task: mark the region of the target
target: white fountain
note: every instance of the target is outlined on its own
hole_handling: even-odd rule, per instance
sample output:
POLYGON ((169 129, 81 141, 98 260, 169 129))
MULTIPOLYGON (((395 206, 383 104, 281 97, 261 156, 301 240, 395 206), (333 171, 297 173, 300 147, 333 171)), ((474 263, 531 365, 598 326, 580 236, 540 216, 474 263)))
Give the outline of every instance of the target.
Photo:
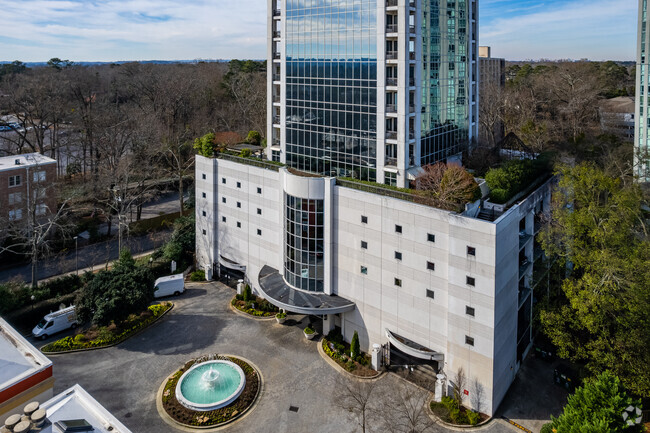
POLYGON ((213 388, 215 387, 220 375, 219 371, 213 369, 212 365, 209 370, 204 372, 201 377, 201 382, 204 387, 209 388, 213 388))
POLYGON ((224 407, 236 400, 243 391, 246 381, 244 371, 236 364, 227 360, 211 360, 194 365, 180 377, 176 387, 176 398, 183 406, 196 411, 209 411, 224 407))

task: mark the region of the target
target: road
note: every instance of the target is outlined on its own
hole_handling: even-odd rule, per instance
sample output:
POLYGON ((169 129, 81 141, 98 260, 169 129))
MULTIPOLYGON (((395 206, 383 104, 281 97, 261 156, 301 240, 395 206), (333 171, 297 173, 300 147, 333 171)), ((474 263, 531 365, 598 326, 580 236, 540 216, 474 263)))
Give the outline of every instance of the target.
MULTIPOLYGON (((79 249, 76 255, 74 248, 58 255, 43 259, 40 263, 37 271, 38 279, 40 280, 75 271, 77 266, 75 258, 78 257, 78 269, 100 267, 111 261, 116 260, 119 255, 117 238, 108 241, 89 245, 79 249)), ((133 255, 152 250, 161 246, 170 238, 172 230, 168 229, 140 237, 133 237, 123 241, 128 247, 133 255)), ((21 279, 26 282, 31 282, 31 265, 28 264, 0 270, 0 283, 15 279, 21 279)))

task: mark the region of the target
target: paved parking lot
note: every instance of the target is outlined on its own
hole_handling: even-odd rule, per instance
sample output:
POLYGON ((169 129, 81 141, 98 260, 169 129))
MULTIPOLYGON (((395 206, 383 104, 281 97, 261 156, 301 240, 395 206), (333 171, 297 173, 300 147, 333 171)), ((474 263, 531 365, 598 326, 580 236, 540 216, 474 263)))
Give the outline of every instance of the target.
MULTIPOLYGON (((188 360, 203 354, 216 353, 239 355, 253 362, 263 374, 263 388, 257 405, 249 415, 226 429, 231 432, 355 432, 359 430, 352 415, 338 408, 335 403, 338 394, 336 388, 340 375, 317 354, 316 343, 305 340, 300 329, 307 324, 307 318, 297 317, 303 321, 293 326, 281 326, 272 321, 257 321, 232 313, 228 305, 235 291, 219 283, 189 284, 186 294, 174 299, 175 307, 165 318, 139 335, 113 348, 86 352, 53 356, 56 394, 78 382, 135 433, 154 433, 176 431, 161 420, 156 410, 155 395, 163 380, 188 360), (299 407, 298 413, 289 411, 290 406, 299 407)), ((518 431, 500 421, 496 421, 480 431, 492 433, 518 431)), ((393 375, 386 375, 380 381, 389 389, 402 381, 393 375)), ((441 432, 448 431, 440 426, 430 431, 441 432)))

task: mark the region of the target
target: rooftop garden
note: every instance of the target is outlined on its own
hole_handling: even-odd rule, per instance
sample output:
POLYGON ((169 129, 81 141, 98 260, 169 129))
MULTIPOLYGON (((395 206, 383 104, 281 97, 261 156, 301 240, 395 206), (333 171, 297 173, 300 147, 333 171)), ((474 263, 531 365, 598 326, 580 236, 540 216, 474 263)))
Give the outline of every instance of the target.
POLYGON ((543 180, 550 176, 551 170, 550 158, 546 155, 541 155, 534 159, 513 159, 503 162, 500 167, 494 168, 490 168, 485 175, 485 179, 490 189, 490 201, 499 204, 504 204, 529 187, 539 180, 543 180))

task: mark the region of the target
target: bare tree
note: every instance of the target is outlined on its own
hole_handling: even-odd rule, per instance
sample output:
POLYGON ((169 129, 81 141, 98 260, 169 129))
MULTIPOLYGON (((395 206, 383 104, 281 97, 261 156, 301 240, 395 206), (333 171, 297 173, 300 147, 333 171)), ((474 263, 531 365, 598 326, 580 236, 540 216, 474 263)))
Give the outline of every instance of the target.
POLYGON ((337 392, 339 393, 335 401, 335 405, 344 410, 357 416, 358 420, 358 424, 362 432, 366 433, 368 425, 368 417, 374 410, 371 399, 374 397, 373 393, 376 387, 376 381, 362 381, 354 379, 347 380, 341 376, 337 383, 337 392))
POLYGON ((459 408, 462 406, 464 397, 464 391, 466 387, 466 376, 463 367, 460 367, 454 375, 451 381, 453 394, 453 397, 457 404, 459 408))
POLYGON ((424 195, 430 198, 435 205, 446 209, 455 210, 461 209, 465 203, 470 202, 479 198, 478 185, 471 174, 461 167, 455 164, 438 163, 424 167, 424 172, 416 178, 415 183, 418 190, 422 191, 424 195))
POLYGON ((386 384, 383 392, 385 399, 380 409, 380 413, 382 418, 382 427, 381 431, 385 431, 393 433, 423 433, 432 431, 436 422, 429 415, 429 411, 428 406, 432 397, 431 393, 432 385, 429 383, 412 384, 405 381, 395 386, 391 386, 386 384))
POLYGON ((483 87, 483 92, 481 96, 479 110, 479 119, 481 131, 480 136, 486 139, 485 145, 489 147, 493 147, 497 145, 496 139, 498 135, 501 138, 506 106, 506 100, 504 96, 504 91, 499 83, 490 82, 483 87))
POLYGON ((470 388, 470 398, 472 407, 474 411, 479 412, 483 409, 484 398, 485 396, 485 390, 483 385, 478 378, 474 378, 471 383, 470 388))

